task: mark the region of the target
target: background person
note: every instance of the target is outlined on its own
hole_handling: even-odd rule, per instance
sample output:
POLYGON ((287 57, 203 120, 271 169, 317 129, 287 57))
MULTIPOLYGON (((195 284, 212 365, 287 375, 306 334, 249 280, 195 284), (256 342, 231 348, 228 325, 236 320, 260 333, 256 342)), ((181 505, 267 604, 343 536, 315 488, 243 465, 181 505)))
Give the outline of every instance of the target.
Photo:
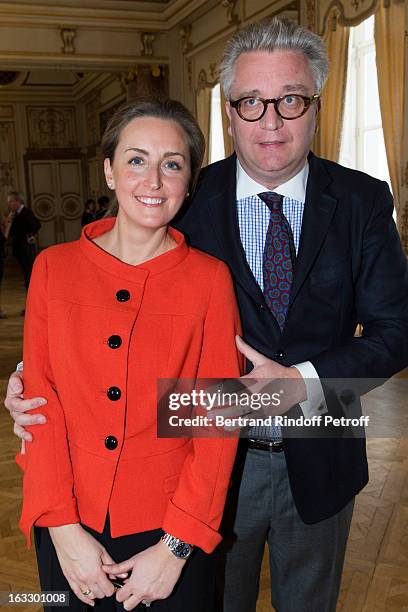
MULTIPOLYGON (((28 290, 32 269, 37 252, 36 235, 41 227, 41 223, 34 214, 32 210, 26 206, 22 194, 16 191, 9 191, 7 200, 9 209, 12 214, 12 222, 10 230, 10 234, 12 243, 12 251, 18 262, 22 271, 26 290, 28 290)), ((21 314, 25 314, 23 310, 21 314)))
POLYGON ((4 312, 1 307, 1 291, 3 278, 4 274, 4 270, 6 254, 6 245, 11 226, 12 220, 12 213, 7 214, 9 215, 0 218, 0 319, 4 319, 8 317, 4 312))
POLYGON ((81 218, 81 226, 83 227, 88 224, 96 220, 96 203, 94 199, 90 198, 85 202, 84 209, 84 211, 81 218))
POLYGON ((129 579, 116 596, 130 611, 143 601, 153 601, 157 611, 209 612, 213 601, 214 559, 211 554, 221 538, 218 532, 237 443, 222 437, 214 439, 157 438, 157 378, 235 377, 241 373, 234 335, 239 332, 239 319, 230 277, 226 265, 187 246, 181 233, 168 227, 196 180, 204 152, 204 138, 194 118, 179 102, 151 100, 137 100, 120 108, 109 122, 102 143, 106 181, 117 197, 118 214, 85 227, 80 240, 46 249, 37 259, 28 296, 24 343, 26 393, 47 396, 46 425, 35 432, 35 440, 18 459, 24 469, 23 505, 20 526, 29 541, 33 524, 42 590, 71 591, 70 610, 82 610, 98 597, 100 610, 116 610, 112 586, 106 575, 129 573, 129 579), (122 570, 112 565, 113 559, 122 562, 122 570))
POLYGON ((107 196, 100 196, 97 201, 98 205, 98 208, 95 214, 95 219, 99 219, 103 218, 106 214, 109 208, 110 200, 107 196))

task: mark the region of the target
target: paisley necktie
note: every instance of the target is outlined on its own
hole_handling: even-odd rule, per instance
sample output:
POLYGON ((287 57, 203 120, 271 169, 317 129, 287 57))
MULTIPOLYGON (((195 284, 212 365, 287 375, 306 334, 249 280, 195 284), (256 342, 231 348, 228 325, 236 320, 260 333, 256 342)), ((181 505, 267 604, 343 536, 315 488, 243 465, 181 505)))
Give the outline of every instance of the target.
POLYGON ((263 255, 263 275, 264 287, 263 291, 267 305, 277 321, 281 330, 283 329, 289 302, 289 298, 293 277, 294 264, 296 255, 292 232, 289 224, 283 213, 283 196, 273 192, 263 192, 257 195, 267 205, 271 212, 270 220, 266 236, 263 255))

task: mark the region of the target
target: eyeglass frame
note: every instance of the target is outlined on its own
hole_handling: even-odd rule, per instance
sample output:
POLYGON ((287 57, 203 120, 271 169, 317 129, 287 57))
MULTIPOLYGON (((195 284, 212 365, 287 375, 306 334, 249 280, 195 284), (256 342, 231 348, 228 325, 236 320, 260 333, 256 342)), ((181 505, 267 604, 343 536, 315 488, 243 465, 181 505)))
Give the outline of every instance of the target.
POLYGON ((261 120, 266 113, 269 104, 273 104, 275 111, 279 117, 285 120, 294 120, 300 118, 306 113, 313 103, 320 101, 320 94, 315 94, 312 96, 306 96, 299 94, 292 94, 288 93, 283 96, 276 98, 266 99, 256 96, 245 96, 237 100, 229 100, 230 105, 234 108, 241 119, 248 122, 255 122, 261 120), (296 96, 303 99, 305 105, 301 114, 295 117, 286 118, 280 112, 278 106, 280 102, 288 96, 296 96), (261 101, 264 107, 262 114, 257 119, 249 119, 245 118, 240 114, 239 107, 240 102, 247 99, 255 99, 261 101))

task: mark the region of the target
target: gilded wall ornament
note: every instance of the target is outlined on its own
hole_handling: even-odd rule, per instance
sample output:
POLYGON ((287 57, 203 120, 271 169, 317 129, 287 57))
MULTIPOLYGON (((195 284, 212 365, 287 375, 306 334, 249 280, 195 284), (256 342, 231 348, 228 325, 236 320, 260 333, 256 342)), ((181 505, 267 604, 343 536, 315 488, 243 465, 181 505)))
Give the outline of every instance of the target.
POLYGON ((192 47, 193 46, 190 40, 191 35, 192 31, 192 25, 190 24, 185 24, 180 28, 179 33, 181 37, 182 41, 182 49, 183 53, 187 53, 192 47))
POLYGON ((153 56, 153 43, 155 39, 155 34, 154 34, 150 32, 148 33, 142 33, 141 36, 141 41, 142 45, 141 54, 142 56, 149 57, 153 56))
POLYGON ((27 107, 27 120, 29 131, 29 146, 32 148, 66 148, 76 146, 75 112, 73 107, 27 107))
POLYGON ((228 25, 237 24, 240 22, 238 15, 235 14, 235 10, 236 0, 222 0, 221 4, 226 10, 227 20, 228 25))
POLYGON ((187 65, 187 75, 188 87, 191 92, 192 86, 193 73, 192 60, 188 60, 187 65))
POLYGON ((306 12, 307 26, 310 30, 315 31, 316 23, 316 13, 315 0, 306 0, 306 12))
POLYGON ((72 28, 61 28, 60 33, 63 44, 61 48, 62 53, 67 54, 74 54, 76 50, 75 49, 74 41, 77 34, 76 30, 72 28))

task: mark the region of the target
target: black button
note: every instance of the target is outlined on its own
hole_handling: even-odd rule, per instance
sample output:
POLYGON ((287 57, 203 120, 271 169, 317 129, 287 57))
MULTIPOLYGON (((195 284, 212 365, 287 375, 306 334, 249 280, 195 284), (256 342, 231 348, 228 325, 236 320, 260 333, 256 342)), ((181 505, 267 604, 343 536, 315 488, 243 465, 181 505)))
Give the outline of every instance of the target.
POLYGON ((113 335, 108 338, 108 346, 112 349, 116 349, 120 347, 122 343, 122 340, 120 336, 118 335, 113 335))
POLYGON ((113 436, 107 436, 105 439, 105 445, 108 450, 113 450, 117 448, 118 442, 117 438, 113 436))
POLYGON ((279 350, 275 352, 274 358, 279 361, 280 361, 284 360, 287 356, 286 352, 282 350, 279 350))
POLYGON ((120 302, 125 302, 129 300, 130 298, 130 293, 129 291, 125 289, 120 289, 122 290, 117 291, 116 295, 116 299, 120 302))
POLYGON ((266 309, 265 305, 261 303, 257 303, 257 309, 261 311, 265 311, 266 309))
POLYGON ((112 386, 107 390, 107 394, 108 398, 112 401, 116 401, 120 399, 121 395, 121 391, 118 387, 114 386, 112 386))

